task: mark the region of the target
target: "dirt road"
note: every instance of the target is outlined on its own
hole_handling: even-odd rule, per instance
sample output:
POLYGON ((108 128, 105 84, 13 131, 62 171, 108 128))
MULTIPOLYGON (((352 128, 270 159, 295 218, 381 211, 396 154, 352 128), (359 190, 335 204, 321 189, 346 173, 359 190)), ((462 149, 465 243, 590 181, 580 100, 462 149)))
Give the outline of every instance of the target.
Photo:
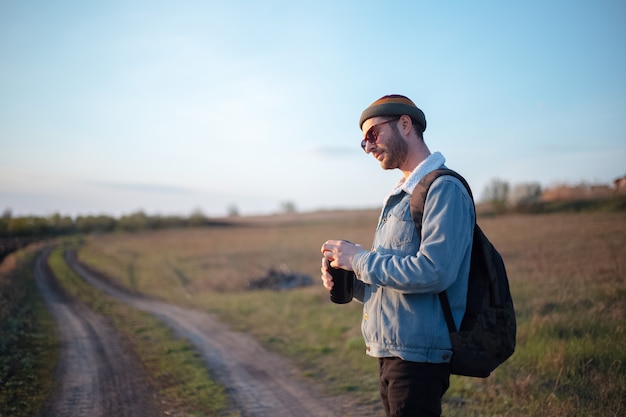
POLYGON ((371 417, 380 415, 378 411, 362 407, 356 407, 350 397, 330 397, 322 395, 319 387, 313 387, 310 381, 305 381, 298 375, 298 371, 285 359, 265 350, 250 336, 230 330, 208 313, 187 309, 137 295, 116 286, 99 273, 90 269, 76 260, 75 253, 69 252, 65 256, 69 265, 88 282, 119 300, 136 308, 150 313, 159 318, 168 325, 179 335, 191 341, 202 355, 208 366, 226 388, 243 417, 331 417, 348 416, 371 417))
POLYGON ((57 323, 61 345, 61 356, 57 372, 57 391, 49 404, 45 405, 42 416, 47 417, 76 416, 82 417, 127 416, 153 417, 158 414, 152 402, 150 382, 143 374, 137 360, 105 318, 88 308, 84 304, 72 299, 60 288, 46 262, 49 250, 45 250, 38 256, 35 266, 35 279, 41 294, 47 304, 57 323))

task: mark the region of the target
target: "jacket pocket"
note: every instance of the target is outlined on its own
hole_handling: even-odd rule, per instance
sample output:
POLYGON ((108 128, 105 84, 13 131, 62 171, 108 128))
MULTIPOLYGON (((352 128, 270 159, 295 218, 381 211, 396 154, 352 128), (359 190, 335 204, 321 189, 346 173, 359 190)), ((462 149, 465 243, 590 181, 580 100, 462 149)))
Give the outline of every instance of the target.
POLYGON ((390 248, 395 248, 405 246, 413 241, 416 230, 414 223, 409 213, 403 213, 399 216, 398 213, 390 212, 385 220, 384 229, 385 240, 389 247, 390 248))

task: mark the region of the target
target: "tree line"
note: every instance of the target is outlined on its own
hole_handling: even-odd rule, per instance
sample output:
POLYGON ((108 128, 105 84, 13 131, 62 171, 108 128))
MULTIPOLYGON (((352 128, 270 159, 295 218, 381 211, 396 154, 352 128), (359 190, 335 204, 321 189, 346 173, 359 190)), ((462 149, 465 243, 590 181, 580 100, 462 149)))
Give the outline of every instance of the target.
POLYGON ((513 187, 506 181, 497 178, 491 180, 486 186, 483 192, 482 202, 489 203, 494 211, 498 213, 503 213, 509 210, 539 203, 541 201, 542 191, 541 185, 535 182, 531 183, 518 184, 513 187))
MULTIPOLYGON (((117 218, 105 215, 90 215, 73 218, 56 213, 46 217, 29 216, 21 217, 12 216, 10 210, 5 210, 0 219, 0 238, 31 237, 48 237, 81 233, 151 230, 223 225, 232 225, 226 220, 209 219, 199 209, 187 216, 151 216, 141 211, 117 218)), ((480 201, 489 205, 493 213, 519 212, 534 213, 561 211, 584 211, 591 210, 620 211, 626 209, 626 193, 617 193, 609 199, 580 202, 589 199, 584 196, 573 202, 550 202, 542 201, 543 190, 539 183, 525 183, 512 186, 506 181, 499 179, 492 179, 484 189, 480 201)), ((284 202, 279 209, 284 213, 296 213, 295 203, 284 202)), ((238 208, 234 206, 229 209, 228 217, 239 217, 238 208)))
POLYGON ((95 215, 79 216, 74 218, 56 213, 48 217, 30 216, 14 217, 7 209, 0 219, 0 238, 27 237, 49 237, 80 233, 151 230, 222 225, 227 225, 227 222, 210 219, 198 211, 187 217, 179 216, 170 216, 148 215, 142 211, 137 212, 117 218, 105 215, 95 215))

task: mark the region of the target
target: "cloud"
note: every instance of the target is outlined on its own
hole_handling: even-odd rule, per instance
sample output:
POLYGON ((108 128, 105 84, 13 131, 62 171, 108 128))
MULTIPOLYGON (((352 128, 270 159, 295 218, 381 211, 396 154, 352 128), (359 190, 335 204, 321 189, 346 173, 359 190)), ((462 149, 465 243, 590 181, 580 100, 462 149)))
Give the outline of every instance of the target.
POLYGON ((326 157, 338 157, 355 156, 355 150, 353 147, 331 146, 320 146, 318 147, 312 148, 310 152, 315 155, 326 157))
POLYGON ((91 185, 114 189, 148 193, 169 194, 189 194, 193 191, 184 187, 161 184, 137 183, 104 182, 93 181, 88 183, 91 185))

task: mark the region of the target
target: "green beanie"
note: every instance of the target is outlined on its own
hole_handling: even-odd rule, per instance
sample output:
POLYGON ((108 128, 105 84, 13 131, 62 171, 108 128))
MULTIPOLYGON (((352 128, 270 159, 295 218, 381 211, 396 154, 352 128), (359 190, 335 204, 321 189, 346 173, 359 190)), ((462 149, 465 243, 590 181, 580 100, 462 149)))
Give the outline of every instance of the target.
POLYGON ((359 122, 360 129, 367 119, 380 116, 398 116, 407 115, 421 126, 422 133, 426 128, 426 121, 424 113, 408 98, 404 96, 395 94, 384 96, 374 102, 362 112, 359 122))

